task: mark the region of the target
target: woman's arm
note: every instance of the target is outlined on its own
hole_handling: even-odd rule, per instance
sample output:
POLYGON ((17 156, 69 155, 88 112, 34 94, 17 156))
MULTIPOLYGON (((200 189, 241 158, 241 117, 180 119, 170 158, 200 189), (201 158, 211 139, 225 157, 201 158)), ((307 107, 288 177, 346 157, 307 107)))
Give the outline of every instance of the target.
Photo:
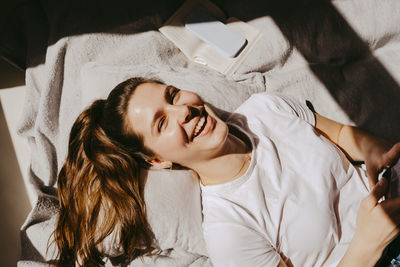
POLYGON ((322 134, 340 147, 351 161, 365 161, 367 168, 367 173, 370 184, 371 191, 368 197, 362 201, 357 218, 356 230, 352 240, 344 256, 338 266, 342 267, 353 266, 374 266, 381 256, 384 249, 399 233, 400 215, 400 198, 398 197, 378 202, 388 191, 388 181, 384 178, 377 183, 378 174, 383 168, 394 164, 399 157, 400 151, 400 142, 392 146, 382 139, 376 137, 358 128, 341 124, 316 114, 316 129, 322 134))
POLYGON ((374 187, 367 198, 362 201, 357 218, 356 230, 352 240, 344 256, 338 266, 339 267, 364 266, 366 267, 375 265, 382 255, 383 251, 389 244, 400 232, 399 226, 400 222, 400 197, 390 199, 379 202, 379 199, 387 193, 388 189, 388 183, 386 178, 382 178, 374 187))
POLYGON ((318 114, 315 114, 316 118, 316 123, 315 128, 322 134, 334 143, 340 147, 350 160, 357 162, 365 162, 367 169, 367 174, 371 188, 376 184, 379 173, 386 167, 392 166, 400 156, 400 142, 393 146, 384 140, 376 137, 359 128, 339 123, 324 117, 318 114))

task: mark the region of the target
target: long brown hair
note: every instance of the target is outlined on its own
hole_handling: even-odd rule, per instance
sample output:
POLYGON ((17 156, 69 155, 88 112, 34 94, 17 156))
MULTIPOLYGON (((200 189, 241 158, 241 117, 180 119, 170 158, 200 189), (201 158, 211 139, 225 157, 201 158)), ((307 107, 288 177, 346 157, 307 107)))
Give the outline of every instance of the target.
POLYGON ((118 251, 123 255, 122 260, 128 262, 139 256, 150 254, 154 248, 153 235, 146 218, 146 211, 142 193, 143 186, 140 177, 140 167, 147 167, 145 159, 154 153, 143 146, 142 137, 138 135, 128 126, 126 118, 128 102, 137 86, 146 82, 159 82, 140 78, 132 78, 117 85, 111 92, 106 100, 98 100, 81 113, 74 123, 70 134, 67 158, 58 175, 58 193, 60 209, 54 237, 59 250, 57 266, 68 266, 77 264, 81 266, 97 266, 105 264, 102 260, 106 253, 102 248, 104 240, 112 235, 118 251))

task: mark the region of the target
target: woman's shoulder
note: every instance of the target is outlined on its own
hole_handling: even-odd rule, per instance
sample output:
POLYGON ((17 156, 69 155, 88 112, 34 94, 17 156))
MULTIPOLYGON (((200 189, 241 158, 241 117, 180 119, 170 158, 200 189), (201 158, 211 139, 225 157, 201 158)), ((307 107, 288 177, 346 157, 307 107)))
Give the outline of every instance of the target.
POLYGON ((236 110, 251 109, 255 109, 262 108, 263 110, 268 109, 275 111, 284 110, 289 111, 293 111, 299 103, 304 101, 300 98, 296 98, 292 96, 283 94, 278 92, 261 92, 259 93, 253 94, 236 110))
MULTIPOLYGON (((276 118, 280 120, 282 115, 283 116, 297 117, 306 121, 313 125, 315 122, 314 112, 308 107, 306 100, 301 97, 295 97, 275 92, 261 92, 250 96, 230 117, 231 120, 236 121, 240 118, 240 114, 250 120, 260 121, 262 122, 266 120, 270 121, 276 118)), ((241 120, 243 120, 242 116, 241 120)))

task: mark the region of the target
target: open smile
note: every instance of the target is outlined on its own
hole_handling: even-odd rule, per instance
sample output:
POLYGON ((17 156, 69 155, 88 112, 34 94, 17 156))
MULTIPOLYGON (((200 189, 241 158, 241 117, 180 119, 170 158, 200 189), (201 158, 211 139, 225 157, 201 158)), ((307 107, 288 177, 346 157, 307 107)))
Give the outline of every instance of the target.
POLYGON ((205 110, 203 110, 197 123, 195 127, 194 126, 194 131, 192 137, 192 141, 197 138, 205 135, 209 132, 212 127, 213 121, 211 117, 209 116, 205 110))

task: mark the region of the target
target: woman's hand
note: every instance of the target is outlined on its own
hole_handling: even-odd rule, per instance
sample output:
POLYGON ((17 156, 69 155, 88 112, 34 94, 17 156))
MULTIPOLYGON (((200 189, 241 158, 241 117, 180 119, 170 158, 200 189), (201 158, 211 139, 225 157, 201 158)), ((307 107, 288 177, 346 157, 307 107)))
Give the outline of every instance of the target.
POLYGON ((384 249, 400 232, 399 226, 400 222, 400 197, 390 199, 379 202, 379 200, 388 192, 388 181, 383 177, 373 188, 368 197, 361 202, 360 209, 357 218, 356 230, 351 243, 339 266, 374 266, 381 256, 384 249))
POLYGON ((355 235, 355 238, 364 239, 364 247, 378 248, 378 250, 382 252, 387 245, 399 234, 400 214, 400 197, 386 200, 379 202, 379 201, 388 191, 389 186, 386 178, 382 178, 373 188, 368 197, 365 198, 361 203, 359 212, 357 218, 357 223, 355 235))
POLYGON ((363 150, 365 165, 366 163, 368 181, 369 181, 370 188, 373 188, 377 182, 379 173, 384 169, 394 165, 400 156, 400 142, 392 146, 386 142, 380 139, 376 138, 368 138, 365 145, 363 143, 363 150))

